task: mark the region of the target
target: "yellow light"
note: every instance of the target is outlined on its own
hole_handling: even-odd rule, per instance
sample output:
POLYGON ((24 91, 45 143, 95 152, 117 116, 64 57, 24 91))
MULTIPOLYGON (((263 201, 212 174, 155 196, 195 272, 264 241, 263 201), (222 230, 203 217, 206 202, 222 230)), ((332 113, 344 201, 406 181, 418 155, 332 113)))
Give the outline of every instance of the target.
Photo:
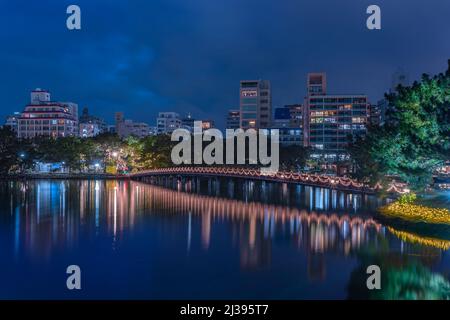
POLYGON ((450 210, 443 208, 435 208, 427 207, 422 205, 410 204, 404 204, 397 202, 388 205, 381 208, 380 212, 384 215, 392 217, 396 217, 411 221, 418 222, 424 222, 440 224, 450 224, 450 210))
POLYGON ((450 241, 425 237, 420 236, 415 234, 402 231, 395 230, 395 229, 391 227, 387 227, 389 231, 403 241, 411 243, 417 243, 423 245, 435 247, 440 249, 447 250, 450 248, 450 241))

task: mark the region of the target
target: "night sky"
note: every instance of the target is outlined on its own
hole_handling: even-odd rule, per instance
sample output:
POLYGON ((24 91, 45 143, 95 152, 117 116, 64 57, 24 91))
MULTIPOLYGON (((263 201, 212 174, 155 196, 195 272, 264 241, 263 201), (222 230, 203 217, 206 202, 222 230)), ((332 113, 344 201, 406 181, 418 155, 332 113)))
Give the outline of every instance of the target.
POLYGON ((446 0, 251 0, 166 0, 128 1, 98 0, 46 1, 0 0, 0 42, 1 119, 15 111, 21 111, 29 99, 29 91, 37 87, 49 89, 54 100, 77 102, 81 108, 88 105, 91 113, 102 117, 112 123, 114 111, 124 111, 126 118, 145 121, 154 126, 157 111, 178 111, 183 115, 188 111, 198 118, 213 118, 219 127, 223 126, 227 109, 239 107, 239 79, 268 79, 272 82, 273 106, 303 102, 307 72, 327 71, 329 93, 366 93, 372 102, 379 100, 390 86, 392 74, 399 68, 405 70, 411 79, 416 79, 425 72, 434 74, 445 70, 450 56, 450 1, 446 0), (82 13, 82 31, 69 31, 66 27, 66 7, 71 4, 80 5, 82 13), (369 31, 366 27, 366 7, 371 4, 380 5, 382 15, 382 30, 369 31))

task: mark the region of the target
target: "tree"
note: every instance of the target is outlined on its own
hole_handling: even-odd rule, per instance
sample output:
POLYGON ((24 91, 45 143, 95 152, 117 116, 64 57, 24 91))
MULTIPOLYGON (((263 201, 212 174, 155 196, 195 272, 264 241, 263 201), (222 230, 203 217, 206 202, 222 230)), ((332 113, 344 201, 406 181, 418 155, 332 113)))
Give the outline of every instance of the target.
POLYGON ((126 140, 129 154, 129 163, 133 171, 143 170, 157 168, 168 167, 172 165, 171 156, 171 151, 174 144, 171 140, 169 135, 158 135, 154 136, 149 136, 139 139, 134 137, 130 137, 126 140))
POLYGON ((55 163, 64 163, 64 166, 70 170, 80 170, 85 169, 88 164, 87 160, 90 156, 92 145, 85 140, 81 141, 81 139, 77 137, 61 137, 57 138, 47 137, 40 137, 35 140, 37 153, 36 160, 40 162, 55 163))
POLYGON ((0 128, 0 174, 4 174, 9 173, 14 166, 18 166, 20 162, 19 157, 19 145, 16 137, 14 132, 8 127, 3 127, 5 128, 0 128))
POLYGON ((301 171, 305 166, 310 154, 310 149, 304 147, 291 145, 289 146, 280 146, 279 150, 280 152, 280 167, 282 170, 297 171, 301 171))
POLYGON ((450 67, 446 74, 440 74, 431 78, 427 75, 423 75, 421 82, 416 82, 410 87, 399 86, 396 92, 385 96, 390 103, 386 114, 386 122, 384 126, 370 128, 368 133, 364 138, 360 138, 350 145, 349 152, 353 162, 355 170, 354 177, 373 183, 381 181, 388 175, 397 176, 409 184, 413 190, 423 190, 431 181, 433 172, 450 158, 450 67))

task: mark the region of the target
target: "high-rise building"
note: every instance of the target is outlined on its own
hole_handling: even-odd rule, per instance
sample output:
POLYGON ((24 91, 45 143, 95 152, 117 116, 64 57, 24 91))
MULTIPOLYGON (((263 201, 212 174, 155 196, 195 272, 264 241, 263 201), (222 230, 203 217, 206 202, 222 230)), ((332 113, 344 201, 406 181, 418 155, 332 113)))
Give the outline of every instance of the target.
POLYGON ((238 129, 240 126, 240 111, 238 110, 229 110, 227 114, 226 125, 226 129, 238 129))
POLYGON ((313 157, 322 157, 328 160, 332 161, 346 158, 346 148, 348 144, 350 135, 354 137, 358 135, 362 135, 366 134, 369 117, 369 105, 367 96, 362 94, 340 95, 328 95, 324 89, 326 85, 324 73, 321 82, 316 79, 317 74, 308 74, 308 92, 314 92, 305 98, 304 127, 304 144, 313 148, 313 157), (320 82, 320 90, 318 84, 316 89, 311 90, 310 86, 313 82, 315 87, 317 82, 320 82), (315 79, 309 79, 312 75, 315 79))
POLYGON ((133 120, 125 119, 122 112, 115 112, 115 131, 120 138, 125 138, 130 136, 134 136, 140 138, 145 137, 151 135, 153 130, 147 123, 141 122, 134 122, 133 120))
POLYGON ((325 95, 327 90, 326 91, 327 88, 326 73, 309 73, 307 79, 307 92, 308 96, 319 95, 325 95))
POLYGON ((253 128, 257 129, 262 128, 269 128, 271 121, 271 103, 272 105, 271 96, 271 90, 270 81, 266 80, 246 80, 240 82, 240 127, 244 129, 253 128))
POLYGON ((79 133, 80 137, 93 137, 99 134, 107 131, 107 126, 103 119, 93 116, 89 114, 88 108, 84 107, 82 114, 79 119, 79 133))
POLYGON ((157 120, 157 130, 158 134, 170 134, 176 129, 180 128, 182 123, 179 114, 175 112, 159 112, 157 120))
POLYGON ((18 138, 32 138, 38 136, 46 136, 57 137, 78 136, 78 105, 71 102, 55 102, 51 101, 49 92, 38 88, 31 92, 31 101, 25 108, 18 119, 18 138))

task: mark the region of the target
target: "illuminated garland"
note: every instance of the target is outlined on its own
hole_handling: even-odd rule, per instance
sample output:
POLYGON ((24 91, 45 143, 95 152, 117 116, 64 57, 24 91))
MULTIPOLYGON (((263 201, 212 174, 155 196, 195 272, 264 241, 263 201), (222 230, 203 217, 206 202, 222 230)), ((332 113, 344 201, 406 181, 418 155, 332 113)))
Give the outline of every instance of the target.
POLYGON ((389 231, 400 239, 405 242, 416 244, 418 244, 435 247, 440 249, 447 250, 450 248, 450 241, 431 238, 419 236, 415 234, 396 230, 391 227, 386 227, 389 231))
POLYGON ((392 217, 396 217, 416 222, 422 222, 442 224, 450 224, 450 210, 443 208, 433 208, 420 205, 405 203, 407 204, 403 204, 398 202, 393 203, 388 205, 381 208, 380 212, 384 215, 392 217))
POLYGON ((143 176, 151 174, 171 174, 175 173, 184 174, 198 174, 221 175, 255 178, 261 178, 265 177, 282 182, 295 182, 312 183, 331 188, 340 188, 338 187, 361 189, 372 192, 379 189, 379 185, 373 188, 369 187, 369 186, 347 177, 338 177, 322 175, 299 173, 283 171, 266 173, 255 169, 233 168, 196 167, 175 167, 173 168, 166 168, 147 170, 130 175, 133 176, 143 176))

